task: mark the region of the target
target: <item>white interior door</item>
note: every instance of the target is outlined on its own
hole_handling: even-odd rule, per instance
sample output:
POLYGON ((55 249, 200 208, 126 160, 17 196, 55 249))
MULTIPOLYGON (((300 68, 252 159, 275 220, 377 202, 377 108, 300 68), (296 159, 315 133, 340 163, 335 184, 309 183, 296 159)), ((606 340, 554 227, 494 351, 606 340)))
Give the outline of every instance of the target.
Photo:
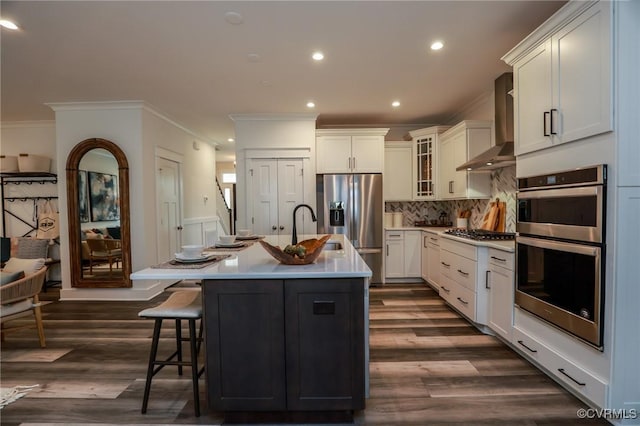
MULTIPOLYGON (((303 159, 279 159, 277 168, 278 174, 278 234, 292 234, 293 224, 293 210, 296 205, 303 203, 304 199, 303 159)), ((297 213, 297 230, 299 234, 303 233, 305 228, 304 226, 310 219, 309 213, 307 209, 300 209, 297 213)))
POLYGON ((180 251, 181 243, 181 197, 180 190, 181 186, 180 163, 163 158, 158 157, 156 161, 157 166, 156 177, 158 196, 158 214, 159 214, 157 231, 158 235, 158 240, 157 249, 158 261, 164 261, 172 259, 175 253, 180 251))
POLYGON ((247 181, 251 183, 251 201, 250 205, 252 214, 251 221, 253 225, 253 233, 260 235, 278 234, 278 184, 277 159, 252 159, 248 171, 249 175, 247 181))

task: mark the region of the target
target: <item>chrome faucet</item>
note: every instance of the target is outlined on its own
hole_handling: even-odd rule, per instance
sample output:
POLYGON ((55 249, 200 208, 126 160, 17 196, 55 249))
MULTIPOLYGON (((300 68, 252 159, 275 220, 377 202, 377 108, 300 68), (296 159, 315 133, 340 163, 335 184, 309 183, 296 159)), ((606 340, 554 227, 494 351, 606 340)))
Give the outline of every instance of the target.
POLYGON ((297 238, 296 219, 296 213, 299 208, 304 207, 308 208, 311 213, 312 218, 313 222, 317 222, 317 219, 313 210, 312 207, 306 204, 300 204, 296 206, 295 206, 293 210, 293 221, 292 236, 292 240, 291 245, 296 245, 298 242, 297 238))

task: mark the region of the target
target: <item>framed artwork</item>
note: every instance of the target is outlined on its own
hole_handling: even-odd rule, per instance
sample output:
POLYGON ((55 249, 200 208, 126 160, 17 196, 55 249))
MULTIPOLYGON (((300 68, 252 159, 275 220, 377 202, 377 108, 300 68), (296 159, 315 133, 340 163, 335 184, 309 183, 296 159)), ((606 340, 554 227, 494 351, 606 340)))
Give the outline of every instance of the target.
POLYGON ((89 198, 89 194, 87 176, 87 171, 83 170, 78 170, 78 195, 79 217, 81 223, 86 223, 90 221, 89 198))
POLYGON ((88 173, 91 216, 91 221, 95 222, 104 221, 115 221, 120 219, 120 212, 118 192, 117 176, 115 175, 89 171, 88 173))

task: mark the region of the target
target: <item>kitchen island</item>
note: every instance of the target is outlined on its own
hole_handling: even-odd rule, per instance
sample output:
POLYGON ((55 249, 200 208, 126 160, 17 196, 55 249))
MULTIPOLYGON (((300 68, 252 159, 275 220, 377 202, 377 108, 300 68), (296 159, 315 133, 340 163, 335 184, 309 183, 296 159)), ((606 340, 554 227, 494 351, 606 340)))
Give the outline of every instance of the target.
MULTIPOLYGON (((348 240, 336 234, 314 264, 307 265, 282 265, 268 254, 258 242, 219 262, 201 269, 160 269, 148 268, 132 274, 131 279, 202 279, 203 307, 206 357, 205 363, 209 409, 224 412, 227 421, 249 421, 266 418, 275 421, 348 421, 354 410, 364 409, 368 385, 368 285, 371 271, 348 240)), ((283 247, 291 241, 288 236, 268 236, 266 242, 283 247)), ((300 240, 316 236, 302 236, 300 240)))

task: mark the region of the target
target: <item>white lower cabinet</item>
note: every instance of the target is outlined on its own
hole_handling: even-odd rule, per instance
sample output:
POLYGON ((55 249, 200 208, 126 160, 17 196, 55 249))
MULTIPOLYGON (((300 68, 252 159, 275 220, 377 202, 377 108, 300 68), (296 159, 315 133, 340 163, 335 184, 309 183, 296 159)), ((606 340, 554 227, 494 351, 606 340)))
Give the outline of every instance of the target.
POLYGON ((464 243, 445 238, 440 238, 440 253, 439 257, 440 267, 440 289, 439 294, 453 307, 473 322, 483 325, 487 324, 487 292, 484 277, 478 279, 485 272, 487 265, 487 248, 464 243))
POLYGON ((437 233, 426 231, 422 231, 422 279, 429 284, 436 290, 439 290, 439 279, 440 259, 439 236, 437 233))
POLYGON ((514 253, 502 251, 490 248, 489 251, 487 276, 486 281, 489 295, 488 326, 495 332, 510 342, 513 325, 514 297, 514 253))
POLYGON ((425 280, 437 290, 439 289, 440 277, 440 255, 439 238, 438 234, 432 233, 427 233, 427 267, 425 280))
POLYGON ((411 278, 417 278, 421 277, 421 250, 422 240, 421 236, 422 232, 419 230, 406 230, 404 233, 404 266, 405 276, 411 278))
POLYGON ((599 407, 605 407, 607 402, 607 383, 566 357, 558 353, 551 348, 544 344, 537 338, 530 335, 516 326, 513 329, 513 334, 512 343, 520 353, 543 369, 556 380, 572 391, 579 397, 583 398, 599 407))
POLYGON ((417 229, 415 230, 390 230, 385 232, 385 278, 420 278, 422 272, 421 267, 421 263, 422 252, 421 248, 422 244, 421 231, 417 229))
POLYGON ((401 278, 405 277, 404 270, 404 231, 387 231, 385 234, 385 278, 401 278))

